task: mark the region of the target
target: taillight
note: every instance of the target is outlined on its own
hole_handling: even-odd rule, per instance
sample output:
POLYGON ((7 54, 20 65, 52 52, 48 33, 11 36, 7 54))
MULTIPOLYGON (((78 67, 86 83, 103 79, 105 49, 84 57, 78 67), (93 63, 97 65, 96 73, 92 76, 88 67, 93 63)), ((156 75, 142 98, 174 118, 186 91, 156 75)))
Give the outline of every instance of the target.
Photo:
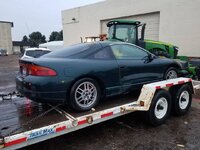
POLYGON ((34 76, 56 76, 57 74, 54 70, 49 68, 35 65, 29 65, 28 68, 28 74, 34 76))
POLYGON ((36 65, 30 64, 20 64, 20 66, 21 74, 25 76, 27 75, 38 76, 55 76, 57 75, 56 71, 53 70, 53 69, 46 67, 36 65))

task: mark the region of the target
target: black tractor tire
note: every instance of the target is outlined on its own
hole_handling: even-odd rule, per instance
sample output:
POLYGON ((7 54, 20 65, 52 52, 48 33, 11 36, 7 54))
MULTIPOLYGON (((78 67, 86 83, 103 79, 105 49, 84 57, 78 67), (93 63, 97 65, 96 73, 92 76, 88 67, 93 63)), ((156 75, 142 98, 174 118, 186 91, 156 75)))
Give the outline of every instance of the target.
POLYGON ((172 111, 174 115, 179 116, 185 115, 189 110, 191 108, 192 96, 192 90, 188 84, 184 84, 186 85, 182 85, 181 87, 177 88, 172 91, 172 103, 173 101, 172 111))
POLYGON ((90 110, 96 106, 99 102, 101 96, 101 92, 100 88, 98 84, 94 79, 88 78, 82 78, 74 83, 71 89, 70 94, 69 100, 68 102, 70 107, 75 110, 80 112, 90 110), (97 93, 93 95, 95 97, 93 101, 91 102, 87 99, 89 99, 92 100, 89 98, 92 94, 92 92, 88 91, 90 90, 82 89, 83 91, 80 90, 79 93, 77 89, 82 87, 85 86, 84 83, 86 83, 91 84, 87 87, 92 87, 94 88, 96 92, 94 93, 97 93), (86 101, 89 101, 89 102, 88 106, 84 104, 82 104, 80 100, 79 102, 77 98, 76 99, 76 94, 81 95, 81 94, 84 95, 85 98, 81 98, 83 103, 86 101), (80 93, 83 92, 84 90, 84 93, 80 93))
POLYGON ((167 52, 160 49, 154 48, 156 49, 152 49, 151 51, 154 55, 162 57, 170 58, 170 56, 167 52))
POLYGON ((178 78, 178 73, 176 68, 172 67, 171 67, 167 69, 164 74, 163 78, 164 80, 171 79, 178 78), (172 74, 172 75, 170 78, 170 74, 172 74), (174 74, 174 75, 173 76, 173 74, 174 74))
POLYGON ((160 90, 158 91, 157 91, 152 101, 149 109, 145 114, 146 119, 147 123, 148 123, 153 126, 158 126, 164 123, 167 119, 170 113, 171 109, 171 96, 168 91, 164 90, 160 90))

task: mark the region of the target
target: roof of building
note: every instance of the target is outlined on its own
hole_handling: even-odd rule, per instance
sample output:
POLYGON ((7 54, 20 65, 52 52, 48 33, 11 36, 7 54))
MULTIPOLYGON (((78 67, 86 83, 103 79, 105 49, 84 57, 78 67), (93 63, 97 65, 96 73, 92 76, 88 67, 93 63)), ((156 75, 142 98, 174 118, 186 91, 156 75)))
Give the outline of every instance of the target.
POLYGON ((31 44, 32 43, 20 41, 13 41, 13 46, 30 46, 31 44))
POLYGON ((0 23, 10 23, 12 28, 13 26, 14 28, 14 23, 13 22, 5 21, 0 21, 0 23))

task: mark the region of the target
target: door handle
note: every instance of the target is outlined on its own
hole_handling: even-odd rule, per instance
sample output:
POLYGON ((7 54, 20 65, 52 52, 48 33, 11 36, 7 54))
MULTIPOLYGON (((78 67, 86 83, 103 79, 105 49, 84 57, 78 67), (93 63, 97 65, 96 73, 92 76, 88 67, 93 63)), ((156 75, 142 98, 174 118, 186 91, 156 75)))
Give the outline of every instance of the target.
POLYGON ((120 69, 124 69, 128 66, 124 65, 119 66, 120 69))

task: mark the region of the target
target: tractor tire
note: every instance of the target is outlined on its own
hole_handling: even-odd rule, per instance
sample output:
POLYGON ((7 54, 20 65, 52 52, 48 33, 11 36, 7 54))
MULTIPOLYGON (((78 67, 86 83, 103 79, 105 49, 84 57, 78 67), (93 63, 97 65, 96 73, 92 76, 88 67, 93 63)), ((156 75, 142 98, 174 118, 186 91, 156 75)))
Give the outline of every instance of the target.
POLYGON ((170 56, 167 52, 163 51, 160 49, 155 49, 151 50, 152 53, 157 56, 162 57, 170 58, 170 56))

